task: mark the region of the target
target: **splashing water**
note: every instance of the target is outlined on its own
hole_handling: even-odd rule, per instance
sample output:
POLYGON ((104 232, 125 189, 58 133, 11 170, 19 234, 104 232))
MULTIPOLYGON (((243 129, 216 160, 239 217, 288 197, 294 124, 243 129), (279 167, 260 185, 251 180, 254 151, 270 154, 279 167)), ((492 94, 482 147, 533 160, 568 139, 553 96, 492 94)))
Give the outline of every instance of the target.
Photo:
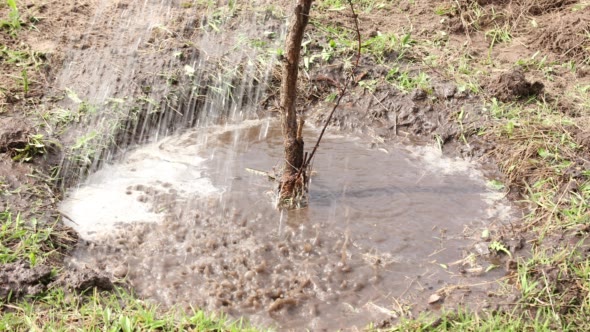
POLYGON ((257 118, 272 79, 279 47, 285 31, 283 19, 280 15, 259 8, 259 1, 250 2, 254 8, 249 11, 226 5, 183 7, 173 1, 104 1, 100 2, 88 30, 74 44, 56 81, 56 89, 68 91, 61 106, 82 118, 81 124, 68 131, 64 140, 71 143, 61 167, 61 173, 70 186, 107 163, 120 158, 129 146, 154 141, 183 129, 200 125, 236 122, 250 118, 257 118))
MULTIPOLYGON (((437 157, 440 162, 432 166, 432 150, 395 147, 389 152, 368 148, 369 142, 356 138, 328 135, 315 165, 317 173, 312 180, 310 205, 306 209, 280 213, 274 209, 272 201, 273 187, 266 177, 248 172, 248 168, 267 170, 281 159, 279 147, 282 139, 275 122, 254 120, 239 124, 198 128, 137 149, 120 162, 96 172, 63 203, 62 210, 77 224, 72 224, 88 242, 76 252, 73 262, 102 268, 115 274, 122 270, 141 295, 167 305, 186 304, 217 311, 222 310, 235 316, 246 315, 254 322, 283 329, 334 329, 355 326, 359 328, 386 315, 381 308, 388 308, 393 298, 421 292, 407 285, 409 279, 419 277, 425 283, 450 282, 450 275, 437 264, 460 260, 467 244, 462 235, 463 227, 481 225, 497 218, 505 218, 505 206, 496 194, 487 191, 483 177, 467 163, 437 157)), ((306 135, 318 134, 310 128, 306 135)))
MULTIPOLYGON (((498 195, 486 189, 483 175, 467 162, 444 158, 434 149, 397 146, 374 149, 369 138, 327 135, 317 155, 310 191, 310 205, 306 209, 284 212, 273 209, 274 184, 254 170, 269 171, 282 160, 282 140, 277 123, 259 111, 271 85, 276 56, 267 50, 278 47, 284 33, 282 18, 265 9, 257 10, 265 1, 252 1, 253 11, 239 11, 228 6, 181 8, 174 1, 101 2, 79 49, 73 50, 58 81, 58 87, 70 89, 63 106, 88 114, 79 127, 69 132, 73 145, 66 155, 61 171, 73 186, 60 208, 70 225, 79 232, 83 240, 71 259, 72 264, 90 265, 128 279, 140 296, 167 306, 185 305, 247 317, 255 323, 284 330, 358 328, 391 315, 391 305, 395 299, 422 297, 432 288, 450 281, 452 276, 439 265, 464 258, 461 251, 470 244, 462 236, 464 228, 510 218, 510 209, 498 195), (96 32, 93 24, 109 28, 96 32), (254 46, 267 42, 265 50, 254 46)), ((317 129, 306 128, 305 137, 317 137, 317 129)))

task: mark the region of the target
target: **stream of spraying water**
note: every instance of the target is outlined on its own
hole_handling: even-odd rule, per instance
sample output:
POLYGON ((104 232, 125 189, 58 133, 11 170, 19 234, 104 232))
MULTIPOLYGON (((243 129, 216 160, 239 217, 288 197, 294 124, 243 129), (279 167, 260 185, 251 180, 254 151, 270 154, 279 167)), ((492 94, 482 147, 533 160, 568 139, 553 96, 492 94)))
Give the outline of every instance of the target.
MULTIPOLYGON (((75 41, 56 83, 56 88, 69 91, 61 106, 80 114, 84 120, 78 127, 67 132, 72 148, 66 153, 61 172, 73 185, 79 179, 122 156, 128 146, 157 140, 185 128, 222 123, 229 123, 262 116, 260 104, 269 89, 269 80, 273 79, 276 57, 285 30, 283 18, 265 10, 239 11, 235 4, 230 6, 222 2, 209 6, 197 5, 184 7, 173 1, 146 1, 100 1, 88 30, 75 41)), ((257 6, 257 1, 250 1, 251 6, 257 6)))

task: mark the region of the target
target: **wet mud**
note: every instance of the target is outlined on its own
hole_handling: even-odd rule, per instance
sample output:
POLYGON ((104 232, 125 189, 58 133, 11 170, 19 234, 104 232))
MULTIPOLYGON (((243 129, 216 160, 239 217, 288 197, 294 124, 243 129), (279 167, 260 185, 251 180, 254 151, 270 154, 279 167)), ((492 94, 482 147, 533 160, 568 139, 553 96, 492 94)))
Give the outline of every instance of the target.
MULTIPOLYGON (((274 121, 251 120, 241 124, 197 129, 132 151, 121 163, 94 174, 62 204, 62 210, 85 240, 74 253, 69 264, 105 270, 115 277, 127 279, 139 295, 167 306, 184 305, 225 312, 235 317, 246 316, 256 325, 298 330, 308 328, 314 330, 362 327, 371 322, 384 320, 392 315, 387 309, 395 299, 426 298, 466 268, 457 262, 452 272, 439 265, 460 261, 468 254, 473 241, 464 234, 465 227, 475 227, 511 219, 510 208, 498 194, 487 189, 482 174, 468 162, 445 158, 431 148, 384 147, 365 137, 329 136, 322 145, 314 167, 317 173, 312 179, 309 207, 289 212, 279 212, 273 206, 274 186, 265 176, 247 169, 269 170, 280 161, 280 131, 274 121), (111 214, 107 203, 126 199, 126 210, 111 214), (117 223, 99 223, 107 218, 116 218, 117 223), (134 215, 136 207, 143 212, 134 215)), ((496 273, 471 276, 483 280, 490 280, 496 273)), ((318 132, 310 128, 305 134, 313 138, 318 132)))
POLYGON ((32 267, 28 261, 18 261, 17 262, 5 264, 0 271, 0 301, 7 303, 12 302, 27 297, 40 296, 49 289, 57 287, 79 294, 90 290, 109 291, 114 289, 113 276, 102 272, 98 272, 94 269, 86 267, 72 267, 58 276, 50 266, 43 264, 32 267))
POLYGON ((16 262, 12 263, 6 264, 0 270, 0 301, 8 301, 18 299, 24 296, 32 296, 39 295, 47 289, 47 285, 51 282, 52 271, 50 267, 42 265, 34 268, 31 268, 28 262, 16 262))

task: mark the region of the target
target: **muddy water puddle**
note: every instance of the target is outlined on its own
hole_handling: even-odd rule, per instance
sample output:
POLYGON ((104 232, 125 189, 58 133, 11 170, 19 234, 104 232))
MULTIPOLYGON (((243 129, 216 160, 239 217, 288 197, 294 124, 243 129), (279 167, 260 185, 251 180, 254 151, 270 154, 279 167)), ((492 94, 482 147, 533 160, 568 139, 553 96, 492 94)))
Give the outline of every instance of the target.
MULTIPOLYGON (((314 165, 309 207, 282 213, 273 206, 273 185, 265 175, 247 169, 270 170, 281 161, 282 141, 277 122, 256 120, 234 125, 195 129, 131 151, 120 163, 108 166, 90 176, 62 205, 62 211, 85 240, 72 257, 72 263, 103 269, 121 278, 126 277, 141 296, 167 306, 178 305, 225 312, 235 317, 246 316, 255 324, 285 330, 360 328, 389 316, 397 303, 405 298, 430 294, 454 277, 440 265, 463 259, 463 250, 473 242, 463 236, 466 227, 480 227, 507 217, 508 208, 496 193, 487 190, 482 174, 467 162, 440 157, 435 149, 380 145, 367 139, 330 135, 322 143, 314 165)), ((309 145, 318 132, 310 128, 306 133, 309 145)))

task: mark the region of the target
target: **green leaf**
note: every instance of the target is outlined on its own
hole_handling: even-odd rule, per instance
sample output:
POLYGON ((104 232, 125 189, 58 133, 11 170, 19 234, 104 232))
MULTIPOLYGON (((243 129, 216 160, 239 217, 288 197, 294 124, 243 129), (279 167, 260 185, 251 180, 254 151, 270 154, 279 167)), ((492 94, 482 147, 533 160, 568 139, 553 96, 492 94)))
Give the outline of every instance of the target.
POLYGON ((132 332, 133 330, 132 322, 131 322, 130 318, 124 315, 122 315, 121 317, 120 315, 119 324, 120 324, 123 331, 124 332, 132 332))
POLYGON ((539 148, 538 153, 539 156, 544 159, 550 157, 552 155, 550 151, 544 148, 539 148))
POLYGON ((512 257, 511 253, 510 252, 504 244, 498 241, 494 241, 489 245, 489 249, 498 252, 503 252, 509 256, 512 257))
POLYGON ((26 69, 23 69, 21 72, 23 87, 24 92, 26 95, 29 91, 29 85, 28 74, 26 69))
POLYGON ((501 190, 505 188, 505 186, 501 181, 497 180, 491 180, 487 182, 487 187, 493 190, 501 190))
POLYGON ((37 261, 37 260, 36 256, 34 252, 30 252, 29 255, 29 261, 31 266, 35 266, 37 261))

